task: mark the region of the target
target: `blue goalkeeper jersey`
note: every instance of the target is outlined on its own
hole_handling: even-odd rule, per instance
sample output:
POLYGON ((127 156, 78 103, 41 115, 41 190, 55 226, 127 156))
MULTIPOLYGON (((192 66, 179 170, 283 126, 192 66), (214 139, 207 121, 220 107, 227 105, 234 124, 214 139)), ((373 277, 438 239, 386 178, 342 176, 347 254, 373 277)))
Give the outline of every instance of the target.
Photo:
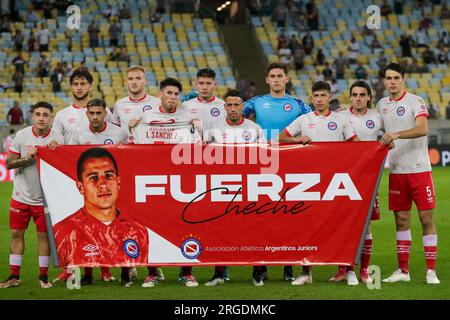
POLYGON ((260 125, 265 132, 267 140, 275 139, 278 134, 298 117, 312 111, 311 107, 307 104, 306 104, 301 100, 289 95, 286 95, 282 98, 274 98, 269 94, 261 96, 257 96, 245 102, 244 109, 244 116, 247 116, 252 113, 255 113, 256 119, 256 123, 260 125))

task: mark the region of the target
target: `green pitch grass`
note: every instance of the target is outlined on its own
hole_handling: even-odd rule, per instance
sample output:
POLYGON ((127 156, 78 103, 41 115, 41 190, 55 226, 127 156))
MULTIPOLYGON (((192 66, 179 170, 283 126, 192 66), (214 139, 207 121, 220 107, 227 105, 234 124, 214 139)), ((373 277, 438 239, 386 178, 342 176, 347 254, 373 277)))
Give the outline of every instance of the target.
MULTIPOLYGON (((146 274, 146 269, 138 268, 138 279, 132 288, 122 288, 117 281, 113 283, 104 283, 99 280, 99 269, 95 270, 96 283, 92 286, 84 287, 80 290, 69 290, 62 282, 50 289, 39 289, 37 277, 38 273, 36 233, 32 221, 26 235, 26 246, 21 277, 23 284, 20 288, 0 289, 0 299, 177 299, 215 299, 220 300, 233 299, 237 300, 244 299, 352 299, 450 299, 450 168, 434 168, 434 175, 437 198, 436 221, 439 238, 437 269, 441 284, 433 286, 425 284, 425 262, 422 244, 422 231, 417 215, 414 215, 412 229, 413 241, 411 255, 411 282, 407 283, 382 284, 380 289, 369 290, 363 283, 356 287, 348 287, 345 283, 333 284, 328 282, 328 278, 336 272, 336 267, 317 267, 313 268, 314 284, 301 287, 295 287, 281 280, 282 267, 269 267, 270 280, 262 287, 254 287, 251 282, 251 267, 231 267, 231 281, 223 286, 215 287, 204 287, 203 283, 208 281, 214 270, 210 267, 194 267, 195 274, 201 285, 195 288, 182 287, 176 280, 178 271, 177 267, 164 268, 166 279, 160 286, 153 288, 142 288, 141 284, 146 274)), ((373 254, 371 264, 380 266, 382 278, 389 276, 397 267, 395 244, 395 226, 393 216, 387 209, 387 172, 384 172, 380 188, 381 220, 371 224, 374 241, 373 254)), ((0 183, 0 281, 9 275, 9 249, 8 212, 10 196, 12 191, 12 183, 0 183)), ((50 268, 50 279, 56 278, 60 270, 50 268)), ((115 268, 112 273, 119 279, 119 269, 115 268)), ((296 276, 301 268, 295 267, 296 276)))

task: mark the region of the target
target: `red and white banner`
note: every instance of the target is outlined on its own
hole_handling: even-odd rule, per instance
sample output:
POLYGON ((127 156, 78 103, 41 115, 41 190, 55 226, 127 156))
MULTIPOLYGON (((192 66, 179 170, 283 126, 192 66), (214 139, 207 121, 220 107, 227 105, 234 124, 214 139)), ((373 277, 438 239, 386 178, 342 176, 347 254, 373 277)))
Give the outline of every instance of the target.
MULTIPOLYGON (((57 228, 56 244, 61 265, 112 266, 151 265, 257 265, 296 264, 307 265, 350 264, 358 260, 364 234, 370 218, 372 204, 377 191, 383 165, 388 149, 377 142, 330 143, 307 145, 285 145, 277 147, 250 145, 135 145, 101 146, 110 152, 116 160, 120 179, 117 204, 119 214, 114 222, 107 226, 89 213, 92 204, 83 194, 88 188, 77 182, 77 161, 81 153, 94 146, 59 146, 54 150, 40 148, 38 154, 40 176, 54 232, 57 228)), ((102 192, 97 198, 109 196, 102 192)))
POLYGON ((15 170, 8 170, 6 167, 6 161, 7 153, 0 153, 0 182, 11 182, 14 180, 15 170))

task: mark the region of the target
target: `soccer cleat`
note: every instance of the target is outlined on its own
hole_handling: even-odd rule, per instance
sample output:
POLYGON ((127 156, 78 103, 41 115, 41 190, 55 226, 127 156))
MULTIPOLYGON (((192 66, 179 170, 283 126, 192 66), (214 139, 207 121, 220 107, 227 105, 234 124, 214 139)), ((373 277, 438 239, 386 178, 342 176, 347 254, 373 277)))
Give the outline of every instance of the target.
POLYGON ((384 282, 390 283, 399 282, 401 281, 408 282, 410 281, 410 277, 409 273, 405 273, 400 269, 398 269, 392 273, 391 276, 382 280, 384 282))
POLYGON ((52 283, 48 281, 48 276, 46 275, 41 275, 39 276, 39 280, 40 288, 46 289, 52 287, 52 283))
POLYGON ((94 283, 94 281, 93 276, 86 276, 86 275, 82 277, 80 281, 81 286, 89 285, 93 285, 94 283))
POLYGON ((158 280, 159 281, 163 281, 165 280, 165 276, 164 276, 162 268, 158 267, 160 268, 156 268, 156 276, 158 280))
POLYGON ((253 276, 252 281, 253 285, 257 287, 260 287, 264 285, 263 278, 262 279, 261 275, 258 274, 253 276))
POLYGON ((225 281, 222 275, 218 274, 214 274, 214 275, 211 280, 210 280, 203 285, 208 286, 212 286, 221 285, 225 283, 225 281))
POLYGON ((102 273, 101 278, 102 281, 107 282, 115 281, 115 277, 112 275, 111 271, 107 270, 109 271, 102 273))
POLYGON ((125 287, 131 287, 133 283, 130 276, 121 276, 121 277, 120 281, 122 286, 125 287))
POLYGON ((54 283, 55 283, 59 281, 67 282, 67 281, 72 275, 72 273, 68 273, 66 269, 65 269, 58 275, 59 276, 52 281, 54 283))
POLYGON ((437 279, 436 271, 431 269, 428 269, 426 275, 426 280, 427 284, 440 284, 440 282, 438 278, 437 279))
POLYGON ((1 283, 0 284, 0 288, 7 288, 18 287, 22 284, 19 278, 18 277, 11 274, 12 275, 9 275, 7 279, 1 283))
POLYGON ((346 269, 348 268, 345 266, 339 266, 339 268, 337 272, 333 277, 328 280, 331 282, 340 282, 346 279, 347 275, 346 269))
POLYGON ((185 275, 179 278, 179 283, 180 281, 181 285, 188 287, 196 287, 199 285, 197 281, 193 275, 185 275))
POLYGON ((346 275, 347 281, 347 285, 351 286, 355 286, 359 285, 359 282, 356 275, 354 271, 348 271, 346 275))
POLYGON ((307 284, 312 284, 313 280, 311 271, 308 273, 303 273, 299 276, 293 281, 290 283, 293 285, 297 285, 295 286, 307 284))
POLYGON ((142 287, 147 288, 155 287, 155 286, 159 285, 159 281, 157 276, 149 275, 145 280, 142 285, 142 287))
POLYGON ((284 266, 283 277, 284 281, 288 281, 291 282, 295 280, 295 278, 293 274, 293 270, 292 266, 284 266))
POLYGON ((135 267, 131 267, 133 268, 130 268, 129 272, 129 276, 132 281, 136 280, 137 278, 138 273, 136 268, 135 267))
POLYGON ((360 276, 361 282, 365 283, 366 284, 371 284, 373 281, 369 274, 368 269, 366 268, 361 268, 360 271, 360 276))

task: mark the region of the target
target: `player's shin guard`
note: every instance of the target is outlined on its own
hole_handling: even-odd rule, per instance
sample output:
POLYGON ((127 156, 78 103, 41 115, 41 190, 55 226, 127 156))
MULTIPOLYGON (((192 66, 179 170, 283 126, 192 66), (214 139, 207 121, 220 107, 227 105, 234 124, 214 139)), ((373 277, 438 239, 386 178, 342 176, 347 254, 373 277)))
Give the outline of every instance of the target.
POLYGON ((371 256, 372 250, 372 235, 371 233, 367 233, 365 239, 361 255, 361 269, 366 269, 369 267, 370 263, 371 256))
POLYGON ((423 244, 425 253, 426 263, 427 269, 434 270, 435 270, 436 259, 437 253, 437 235, 426 235, 424 236, 423 237, 423 244))
POLYGON ((400 269, 405 273, 409 273, 409 260, 411 245, 411 232, 410 230, 406 230, 404 231, 397 231, 396 235, 397 241, 397 254, 399 269, 400 269))
POLYGON ((192 267, 181 267, 180 274, 180 276, 185 276, 192 275, 192 267))
POLYGON ((50 260, 50 256, 40 256, 38 257, 39 263, 39 271, 40 276, 46 276, 48 275, 48 271, 50 260))
POLYGON ((20 270, 22 263, 22 257, 24 256, 20 255, 10 254, 9 260, 10 262, 10 268, 11 274, 17 277, 18 278, 20 274, 20 270))

